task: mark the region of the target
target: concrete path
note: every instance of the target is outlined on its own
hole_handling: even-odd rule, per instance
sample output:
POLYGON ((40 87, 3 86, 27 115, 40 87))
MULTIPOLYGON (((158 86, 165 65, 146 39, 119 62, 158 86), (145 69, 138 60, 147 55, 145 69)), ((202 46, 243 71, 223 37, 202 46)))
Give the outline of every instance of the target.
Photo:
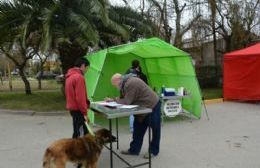
MULTIPOLYGON (((260 104, 251 104, 243 103, 225 102, 223 103, 211 104, 207 105, 210 120, 206 119, 205 112, 200 120, 190 120, 186 118, 181 120, 171 119, 167 120, 162 127, 161 151, 160 155, 152 160, 152 167, 155 168, 246 168, 260 168, 260 104)), ((21 114, 17 113, 0 110, 0 168, 40 168, 42 163, 42 158, 44 151, 49 143, 57 139, 71 137, 72 129, 70 116, 59 113, 53 116, 41 114, 35 114, 31 112, 21 114)), ((127 125, 120 127, 120 149, 127 149, 132 135, 128 131, 127 125)), ((103 149, 98 168, 109 168, 109 153, 107 149, 103 149)), ((146 137, 140 157, 129 156, 125 158, 134 163, 139 163, 145 161, 142 156, 147 150, 147 137, 146 137)), ((114 159, 114 168, 119 168, 126 167, 120 160, 114 159)), ((71 163, 66 166, 72 168, 71 163)))

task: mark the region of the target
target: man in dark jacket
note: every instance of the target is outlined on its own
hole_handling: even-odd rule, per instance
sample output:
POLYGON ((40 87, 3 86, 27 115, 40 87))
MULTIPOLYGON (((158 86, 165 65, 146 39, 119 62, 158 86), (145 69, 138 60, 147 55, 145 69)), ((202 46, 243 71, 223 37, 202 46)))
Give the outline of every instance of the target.
MULTIPOLYGON (((136 59, 132 61, 132 65, 131 68, 129 68, 126 72, 126 74, 133 74, 140 78, 141 79, 147 84, 148 84, 147 78, 145 74, 142 71, 139 60, 136 60, 136 59)), ((130 114, 129 119, 130 132, 133 132, 134 128, 134 117, 135 116, 131 115, 130 114)))
MULTIPOLYGON (((161 104, 159 98, 155 92, 147 85, 143 81, 137 77, 133 76, 133 74, 123 75, 117 73, 113 75, 111 79, 111 83, 120 90, 123 97, 121 98, 116 98, 115 101, 122 104, 133 105, 138 105, 142 107, 150 108, 152 109, 152 113, 144 115, 135 115, 134 125, 133 138, 129 149, 121 152, 122 154, 135 155, 139 155, 142 145, 144 136, 146 131, 149 124, 149 114, 151 117, 152 139, 150 150, 151 150, 151 157, 158 155, 159 151, 161 131, 161 125, 160 110, 161 104)), ((148 152, 143 158, 149 158, 148 152)))
POLYGON ((85 121, 89 122, 87 115, 87 111, 89 107, 89 103, 87 96, 86 86, 84 76, 84 74, 87 70, 90 64, 88 60, 83 58, 80 58, 75 61, 74 67, 69 69, 66 75, 65 87, 66 101, 66 108, 69 110, 73 120, 73 136, 71 137, 76 138, 82 136, 88 133, 88 131, 85 124, 85 121))
POLYGON ((127 70, 126 74, 130 74, 130 73, 134 74, 141 79, 147 84, 148 84, 147 78, 145 74, 142 72, 142 67, 141 69, 140 62, 137 60, 133 60, 132 63, 132 67, 127 70))

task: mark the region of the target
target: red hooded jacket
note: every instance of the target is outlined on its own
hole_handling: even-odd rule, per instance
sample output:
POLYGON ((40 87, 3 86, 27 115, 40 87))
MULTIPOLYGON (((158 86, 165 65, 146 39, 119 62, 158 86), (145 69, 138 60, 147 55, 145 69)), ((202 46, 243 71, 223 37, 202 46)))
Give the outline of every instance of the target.
POLYGON ((79 110, 85 116, 87 112, 88 106, 88 101, 86 87, 85 80, 82 71, 78 68, 77 67, 69 69, 66 75, 65 89, 66 97, 66 108, 69 110, 79 110))

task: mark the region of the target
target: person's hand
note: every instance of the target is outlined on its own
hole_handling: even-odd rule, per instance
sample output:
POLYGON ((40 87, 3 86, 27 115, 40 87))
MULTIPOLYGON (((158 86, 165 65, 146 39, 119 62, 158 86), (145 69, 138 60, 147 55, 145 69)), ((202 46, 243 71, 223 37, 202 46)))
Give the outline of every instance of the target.
POLYGON ((90 104, 91 104, 89 100, 87 100, 87 105, 90 106, 90 104))
POLYGON ((89 119, 87 115, 84 116, 85 122, 89 123, 89 119))
POLYGON ((106 97, 104 100, 107 102, 111 102, 115 100, 112 98, 106 97))

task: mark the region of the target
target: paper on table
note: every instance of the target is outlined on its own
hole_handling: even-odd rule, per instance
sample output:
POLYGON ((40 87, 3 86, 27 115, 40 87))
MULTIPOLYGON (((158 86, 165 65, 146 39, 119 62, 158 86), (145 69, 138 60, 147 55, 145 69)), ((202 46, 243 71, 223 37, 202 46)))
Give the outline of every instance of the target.
POLYGON ((114 107, 122 106, 122 104, 118 104, 118 103, 113 101, 111 102, 107 102, 103 101, 101 102, 97 102, 97 104, 105 106, 114 107))
POLYGON ((123 105, 118 108, 120 108, 129 109, 138 107, 138 105, 123 105))
POLYGON ((139 106, 137 105, 128 105, 120 104, 116 102, 112 101, 114 102, 108 102, 102 101, 100 102, 95 102, 98 104, 104 106, 117 108, 128 109, 135 108, 139 106))

